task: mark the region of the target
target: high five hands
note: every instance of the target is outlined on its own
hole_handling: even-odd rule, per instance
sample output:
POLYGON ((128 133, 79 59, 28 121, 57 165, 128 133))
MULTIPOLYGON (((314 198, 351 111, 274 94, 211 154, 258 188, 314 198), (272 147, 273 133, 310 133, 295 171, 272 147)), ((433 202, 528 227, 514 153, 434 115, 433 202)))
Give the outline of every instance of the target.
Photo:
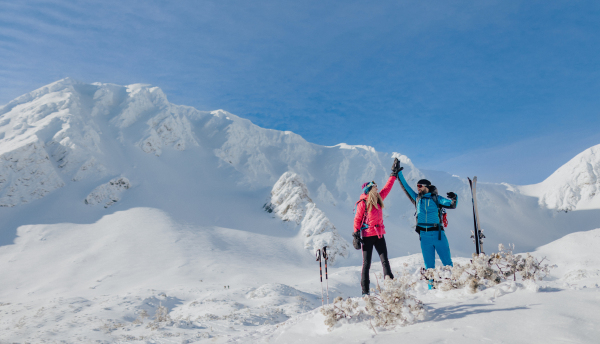
POLYGON ((397 177, 398 173, 403 170, 403 167, 400 166, 400 161, 396 158, 395 157, 391 170, 392 171, 390 175, 390 176, 397 177))

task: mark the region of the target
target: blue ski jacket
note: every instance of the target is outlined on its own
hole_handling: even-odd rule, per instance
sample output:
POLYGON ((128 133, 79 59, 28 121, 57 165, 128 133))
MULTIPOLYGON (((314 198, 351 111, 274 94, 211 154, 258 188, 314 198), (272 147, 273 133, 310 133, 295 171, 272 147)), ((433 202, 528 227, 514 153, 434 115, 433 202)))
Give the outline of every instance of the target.
POLYGON ((455 209, 457 204, 457 199, 450 199, 437 195, 437 190, 433 193, 427 193, 423 195, 419 195, 409 186, 404 177, 401 170, 398 175, 398 178, 405 193, 416 207, 416 216, 417 226, 425 228, 435 227, 437 225, 441 225, 441 220, 439 216, 439 209, 434 199, 436 196, 438 202, 441 207, 449 209, 455 209))

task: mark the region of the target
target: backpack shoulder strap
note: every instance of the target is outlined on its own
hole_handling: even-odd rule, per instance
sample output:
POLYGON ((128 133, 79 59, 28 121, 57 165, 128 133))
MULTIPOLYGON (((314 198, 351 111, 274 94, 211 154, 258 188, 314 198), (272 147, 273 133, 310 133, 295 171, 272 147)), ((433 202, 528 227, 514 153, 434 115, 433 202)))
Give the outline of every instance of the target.
MULTIPOLYGON (((436 194, 432 195, 432 197, 435 204, 437 205, 438 209, 438 215, 440 223, 441 225, 443 221, 443 219, 442 221, 443 215, 443 208, 439 203, 438 199, 438 195, 436 194)), ((443 226, 442 227, 443 229, 443 226)))
POLYGON ((366 202, 363 198, 363 200, 360 200, 356 202, 354 210, 354 213, 356 213, 357 207, 360 202, 364 202, 365 204, 365 217, 367 213, 366 202))
POLYGON ((435 203, 436 204, 439 209, 440 207, 440 205, 438 200, 438 196, 439 195, 435 194, 431 196, 433 197, 432 198, 435 203))
POLYGON ((360 202, 364 202, 366 207, 366 200, 362 199, 358 201, 357 201, 355 205, 355 211, 357 207, 357 206, 360 202))
POLYGON ((360 202, 365 202, 365 207, 366 205, 366 201, 363 199, 360 200, 355 203, 355 207, 354 212, 356 211, 357 207, 360 202))
POLYGON ((361 233, 362 231, 362 230, 368 228, 368 224, 366 224, 366 220, 368 213, 366 205, 366 200, 362 199, 357 202, 356 205, 361 202, 361 201, 365 203, 365 209, 361 223, 361 233))

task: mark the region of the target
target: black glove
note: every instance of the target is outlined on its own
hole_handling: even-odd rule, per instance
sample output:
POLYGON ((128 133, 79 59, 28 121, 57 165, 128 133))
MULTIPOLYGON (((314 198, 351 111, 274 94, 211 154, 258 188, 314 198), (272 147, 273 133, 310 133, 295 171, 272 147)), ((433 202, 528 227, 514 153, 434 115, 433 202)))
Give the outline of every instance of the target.
POLYGON ((400 161, 396 158, 395 158, 391 169, 392 171, 390 175, 390 176, 397 177, 398 173, 402 170, 403 170, 403 167, 400 166, 400 161))
POLYGON ((453 192, 449 192, 448 194, 447 192, 447 197, 451 199, 456 199, 457 197, 457 195, 453 192))
POLYGON ((360 231, 356 231, 352 233, 353 239, 353 245, 355 249, 359 250, 363 247, 361 246, 363 242, 360 236, 360 231))

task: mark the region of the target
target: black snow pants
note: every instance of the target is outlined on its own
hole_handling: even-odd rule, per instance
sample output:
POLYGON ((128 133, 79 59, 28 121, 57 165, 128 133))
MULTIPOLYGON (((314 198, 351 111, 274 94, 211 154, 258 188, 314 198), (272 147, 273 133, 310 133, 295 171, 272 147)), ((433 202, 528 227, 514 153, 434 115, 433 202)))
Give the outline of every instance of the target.
POLYGON ((391 270, 388 258, 386 242, 384 237, 378 238, 378 236, 370 236, 368 237, 363 237, 362 254, 363 252, 363 261, 361 281, 362 290, 363 294, 368 294, 370 284, 369 273, 373 250, 375 248, 380 258, 383 268, 384 277, 388 276, 393 279, 394 277, 391 270))

